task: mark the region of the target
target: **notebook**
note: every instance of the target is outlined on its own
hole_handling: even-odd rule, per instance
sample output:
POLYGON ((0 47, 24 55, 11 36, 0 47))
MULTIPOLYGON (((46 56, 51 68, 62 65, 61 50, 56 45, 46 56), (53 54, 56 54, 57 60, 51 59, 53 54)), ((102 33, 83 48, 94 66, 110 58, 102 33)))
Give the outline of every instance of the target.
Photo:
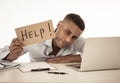
POLYGON ((66 66, 69 66, 79 71, 90 71, 105 70, 116 69, 120 69, 120 37, 98 37, 94 38, 87 38, 86 41, 84 49, 84 52, 82 56, 82 60, 81 64, 71 64, 66 66))

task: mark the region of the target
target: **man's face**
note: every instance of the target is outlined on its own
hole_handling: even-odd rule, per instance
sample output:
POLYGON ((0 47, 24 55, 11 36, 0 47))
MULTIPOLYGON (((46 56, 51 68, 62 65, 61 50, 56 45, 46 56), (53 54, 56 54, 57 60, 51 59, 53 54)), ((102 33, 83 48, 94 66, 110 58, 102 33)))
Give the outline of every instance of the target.
POLYGON ((82 29, 81 31, 78 26, 76 26, 73 22, 69 21, 70 22, 64 22, 60 21, 57 26, 56 36, 55 39, 54 44, 61 48, 64 48, 71 45, 81 34, 82 33, 82 29))

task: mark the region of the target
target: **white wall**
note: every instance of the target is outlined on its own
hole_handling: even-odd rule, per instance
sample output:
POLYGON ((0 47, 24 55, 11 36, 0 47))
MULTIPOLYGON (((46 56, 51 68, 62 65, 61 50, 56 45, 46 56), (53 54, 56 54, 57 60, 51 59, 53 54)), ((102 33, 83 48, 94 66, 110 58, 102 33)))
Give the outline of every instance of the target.
MULTIPOLYGON (((56 25, 59 20, 62 20, 65 15, 72 12, 75 13, 79 14, 84 20, 86 25, 86 28, 83 34, 81 34, 85 37, 89 37, 106 36, 120 36, 120 30, 119 32, 120 24, 120 1, 118 0, 0 0, 0 48, 4 47, 5 45, 9 45, 12 39, 12 38, 16 37, 15 32, 15 28, 27 25, 44 21, 51 19, 53 22, 54 28, 56 28, 56 25)), ((28 62, 28 59, 24 58, 22 58, 23 61, 27 60, 28 62)))

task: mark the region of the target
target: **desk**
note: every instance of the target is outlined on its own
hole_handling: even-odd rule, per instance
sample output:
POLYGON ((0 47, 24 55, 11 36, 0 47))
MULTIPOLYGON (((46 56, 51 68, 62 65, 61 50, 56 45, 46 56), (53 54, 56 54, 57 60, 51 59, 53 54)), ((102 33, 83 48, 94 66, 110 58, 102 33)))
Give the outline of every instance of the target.
POLYGON ((63 75, 49 74, 45 71, 39 72, 32 72, 24 73, 22 72, 18 69, 11 70, 3 72, 0 72, 0 83, 6 82, 13 83, 13 82, 15 83, 19 82, 18 83, 26 82, 35 83, 35 82, 42 83, 120 83, 120 70, 114 70, 102 71, 86 72, 80 72, 76 71, 69 67, 65 66, 65 64, 50 64, 58 68, 58 70, 53 70, 56 71, 62 71, 68 73, 67 75, 63 75))

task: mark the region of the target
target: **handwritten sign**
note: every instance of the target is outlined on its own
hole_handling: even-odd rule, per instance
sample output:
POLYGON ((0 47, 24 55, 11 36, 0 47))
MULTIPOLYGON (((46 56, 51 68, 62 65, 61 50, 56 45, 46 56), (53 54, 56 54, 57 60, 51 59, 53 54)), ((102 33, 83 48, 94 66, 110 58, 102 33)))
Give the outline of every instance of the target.
POLYGON ((18 28, 15 29, 17 37, 23 40, 21 41, 26 45, 28 45, 40 42, 51 38, 55 38, 53 37, 55 36, 53 27, 52 22, 53 21, 49 20, 47 21, 46 21, 34 24, 26 26, 25 26, 18 28))

